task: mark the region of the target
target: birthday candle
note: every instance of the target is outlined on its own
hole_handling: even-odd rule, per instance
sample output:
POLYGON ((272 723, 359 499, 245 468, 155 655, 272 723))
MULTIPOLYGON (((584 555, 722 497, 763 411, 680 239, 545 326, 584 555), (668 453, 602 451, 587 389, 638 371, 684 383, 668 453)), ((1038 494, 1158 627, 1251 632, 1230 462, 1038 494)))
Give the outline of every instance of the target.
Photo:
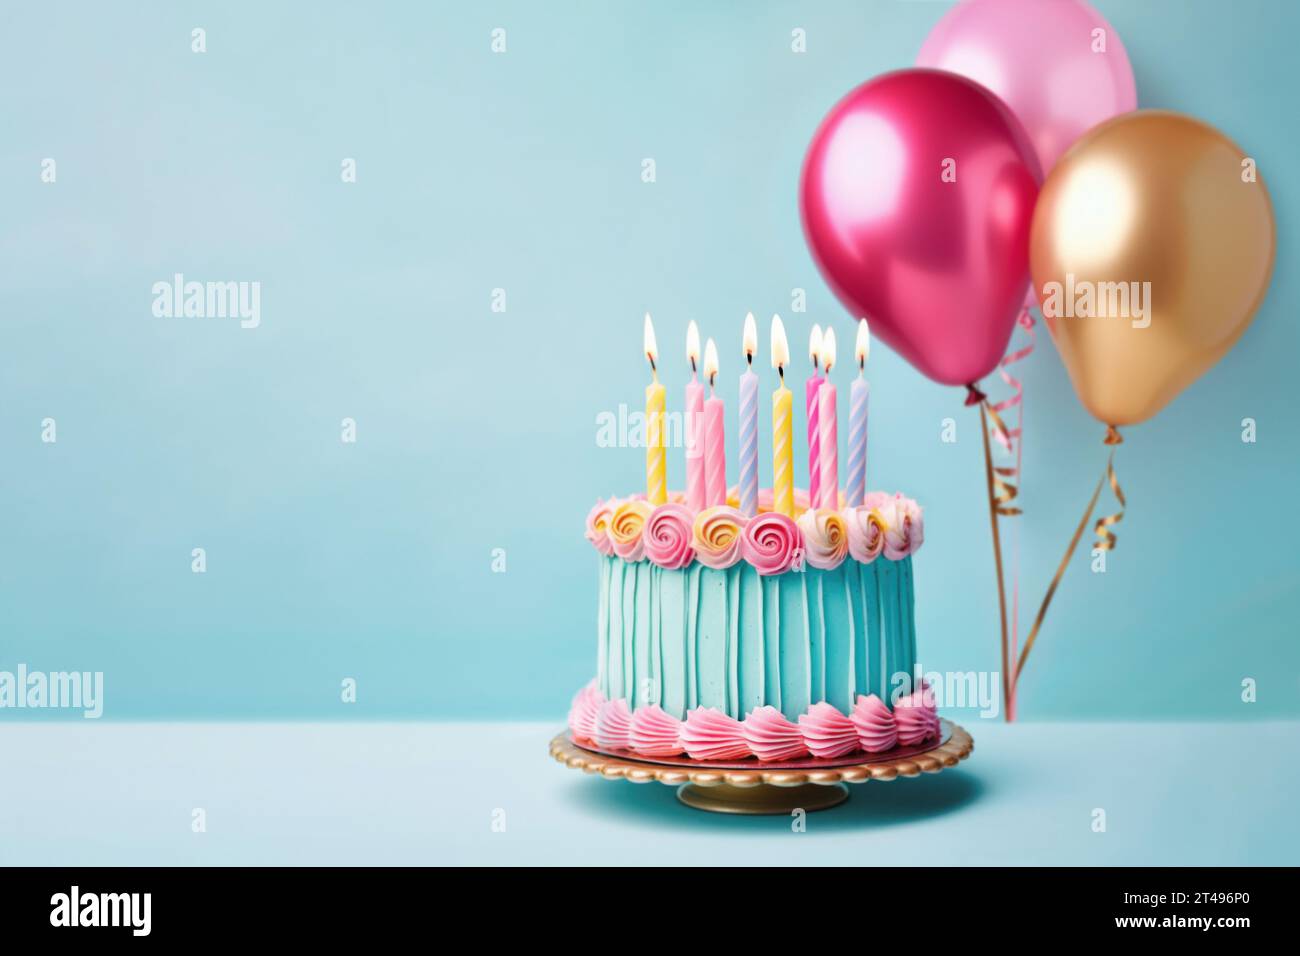
POLYGON ((836 359, 836 342, 833 328, 828 328, 822 341, 821 356, 825 378, 818 392, 818 413, 821 487, 817 507, 836 510, 839 506, 838 477, 837 411, 835 386, 831 382, 829 376, 836 359))
POLYGON ((809 352, 813 370, 806 382, 806 404, 809 480, 809 504, 811 508, 818 508, 820 499, 821 479, 820 431, 818 421, 818 396, 823 380, 818 374, 818 366, 822 345, 822 332, 819 325, 814 324, 810 333, 809 352))
POLYGON ((687 490, 687 505, 693 511, 698 512, 706 507, 706 491, 703 422, 704 402, 704 388, 697 375, 700 355, 699 332, 696 324, 693 320, 688 323, 687 336, 687 355, 691 368, 691 380, 685 387, 685 423, 687 490))
POLYGON ((710 338, 706 343, 704 361, 704 373, 709 382, 710 396, 705 404, 704 417, 704 444, 707 506, 726 505, 726 470, 725 461, 724 402, 714 391, 716 377, 719 369, 718 355, 714 341, 710 338))
POLYGON ((789 361, 788 346, 785 332, 779 316, 773 315, 771 336, 772 366, 778 370, 781 384, 773 394, 773 496, 774 511, 794 518, 793 478, 792 393, 784 384, 784 370, 789 361))
POLYGON ((757 348, 757 335, 755 319, 752 312, 746 315, 743 333, 743 346, 747 365, 739 385, 740 452, 739 504, 741 513, 751 518, 757 514, 758 486, 758 425, 757 406, 758 380, 752 368, 757 348))
POLYGON ((865 501, 868 423, 869 384, 864 377, 865 364, 869 350, 869 329, 866 319, 861 319, 858 327, 855 354, 860 374, 851 387, 851 405, 848 449, 847 504, 851 507, 862 505, 865 501))
POLYGON ((646 492, 648 502, 652 505, 664 504, 667 500, 664 431, 665 393, 664 387, 657 379, 657 345, 649 313, 645 314, 644 347, 652 374, 652 383, 647 386, 645 394, 646 402, 646 492))

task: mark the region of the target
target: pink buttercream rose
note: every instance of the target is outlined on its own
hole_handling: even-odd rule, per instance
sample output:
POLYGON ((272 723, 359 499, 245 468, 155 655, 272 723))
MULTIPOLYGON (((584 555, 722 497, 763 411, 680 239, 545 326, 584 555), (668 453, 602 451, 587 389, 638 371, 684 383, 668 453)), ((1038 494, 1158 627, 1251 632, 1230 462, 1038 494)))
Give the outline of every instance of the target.
POLYGON ((802 567, 803 555, 802 538, 798 527, 792 519, 782 514, 774 512, 760 515, 750 520, 745 529, 742 541, 742 555, 762 576, 774 575, 802 567))
POLYGON ((626 561, 634 563, 643 559, 644 555, 643 530, 653 508, 645 501, 635 498, 621 502, 615 509, 610 519, 608 533, 614 552, 626 561))
POLYGON ((847 557, 849 547, 847 525, 841 514, 833 510, 819 509, 806 511, 798 518, 797 525, 802 535, 807 563, 814 568, 822 570, 832 570, 840 565, 847 557))
POLYGON ((733 566, 740 560, 743 532, 749 520, 737 509, 727 506, 717 506, 705 509, 696 515, 692 528, 695 556, 700 563, 708 567, 721 570, 733 566))
POLYGON ((884 554, 890 560, 897 561, 915 552, 923 541, 923 528, 920 508, 915 502, 899 494, 878 509, 884 524, 884 554))
POLYGON ((612 498, 606 501, 598 501, 589 512, 586 519, 585 538, 603 555, 608 556, 613 554, 613 545, 609 538, 609 522, 616 504, 616 500, 612 498))
POLYGON ((884 520, 878 509, 864 505, 853 508, 847 508, 840 512, 846 526, 848 550, 853 559, 861 563, 871 563, 883 552, 885 544, 885 531, 884 520))
POLYGON ((695 556, 692 544, 692 512, 684 504, 668 503, 656 507, 646 522, 642 537, 645 555, 655 564, 667 570, 676 570, 688 566, 695 556))

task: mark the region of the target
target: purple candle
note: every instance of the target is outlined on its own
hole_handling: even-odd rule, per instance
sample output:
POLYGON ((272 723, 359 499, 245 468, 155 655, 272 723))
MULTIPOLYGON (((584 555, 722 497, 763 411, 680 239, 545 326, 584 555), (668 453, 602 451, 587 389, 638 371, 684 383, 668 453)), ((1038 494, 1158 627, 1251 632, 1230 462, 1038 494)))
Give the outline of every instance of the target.
POLYGON ((869 333, 867 320, 861 319, 858 328, 855 355, 860 374, 851 387, 851 406, 848 439, 848 467, 846 493, 848 506, 857 507, 865 502, 867 455, 869 384, 864 377, 865 364, 869 349, 869 333))

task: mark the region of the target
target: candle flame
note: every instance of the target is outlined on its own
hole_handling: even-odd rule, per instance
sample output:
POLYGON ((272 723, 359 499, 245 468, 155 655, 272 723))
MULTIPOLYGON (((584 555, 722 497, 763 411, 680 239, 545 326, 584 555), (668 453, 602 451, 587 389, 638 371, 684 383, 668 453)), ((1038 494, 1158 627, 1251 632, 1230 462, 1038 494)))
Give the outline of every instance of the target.
POLYGON ((814 324, 811 330, 809 340, 809 352, 810 360, 816 368, 822 352, 823 334, 821 327, 817 324, 814 324))
POLYGON ((653 370, 657 364, 657 344, 650 315, 647 311, 645 315, 644 326, 644 350, 653 370))
POLYGON ((860 320, 857 332, 855 352, 856 361, 858 362, 860 369, 864 367, 869 354, 870 340, 868 321, 864 318, 860 320))
POLYGON ((695 321, 691 320, 688 324, 687 332, 686 347, 687 358, 693 372, 698 368, 700 357, 700 339, 698 327, 695 321))
POLYGON ((828 327, 822 339, 820 352, 823 370, 828 374, 836 361, 836 340, 834 329, 828 327))
POLYGON ((772 367, 782 371, 789 362, 788 344, 784 327, 779 315, 774 315, 772 320, 771 335, 772 367))
POLYGON ((719 371, 719 366, 718 353, 713 339, 709 338, 706 343, 704 353, 703 373, 709 381, 711 387, 719 371))
POLYGON ((753 358, 756 354, 758 342, 756 324, 753 313, 749 312, 745 318, 742 342, 743 342, 743 349, 747 359, 751 364, 753 358))

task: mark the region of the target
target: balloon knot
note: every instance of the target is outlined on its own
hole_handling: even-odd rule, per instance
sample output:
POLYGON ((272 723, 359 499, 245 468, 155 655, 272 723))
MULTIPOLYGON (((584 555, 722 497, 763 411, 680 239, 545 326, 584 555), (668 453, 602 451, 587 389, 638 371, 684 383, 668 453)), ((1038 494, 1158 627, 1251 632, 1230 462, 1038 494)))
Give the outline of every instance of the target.
POLYGON ((1106 434, 1104 440, 1104 444, 1112 446, 1123 443, 1123 438, 1115 426, 1108 424, 1106 434))
POLYGON ((964 403, 966 407, 974 406, 986 401, 987 396, 982 392, 972 383, 967 385, 968 392, 964 403))

